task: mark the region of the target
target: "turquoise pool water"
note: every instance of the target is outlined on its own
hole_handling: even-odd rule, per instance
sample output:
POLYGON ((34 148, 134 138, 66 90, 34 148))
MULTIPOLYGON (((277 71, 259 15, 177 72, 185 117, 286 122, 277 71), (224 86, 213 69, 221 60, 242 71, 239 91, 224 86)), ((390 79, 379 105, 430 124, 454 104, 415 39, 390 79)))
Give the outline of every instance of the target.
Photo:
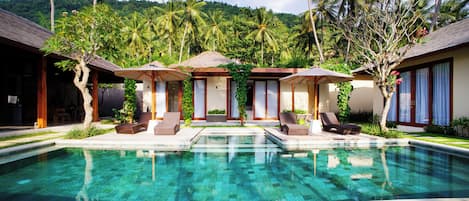
POLYGON ((444 197, 469 197, 469 163, 468 159, 415 147, 389 147, 384 149, 342 149, 314 150, 306 152, 282 152, 277 149, 253 148, 250 152, 244 149, 227 149, 217 152, 184 152, 170 153, 166 152, 156 153, 147 150, 137 151, 116 151, 65 149, 7 165, 0 166, 0 200, 74 200, 78 199, 101 200, 355 200, 444 197))

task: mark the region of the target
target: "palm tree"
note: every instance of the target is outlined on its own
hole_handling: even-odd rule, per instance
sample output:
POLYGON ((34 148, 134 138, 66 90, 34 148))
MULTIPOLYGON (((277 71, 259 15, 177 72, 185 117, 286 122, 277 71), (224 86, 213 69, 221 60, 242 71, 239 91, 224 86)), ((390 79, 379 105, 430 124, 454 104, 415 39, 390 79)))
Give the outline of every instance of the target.
POLYGON ((122 31, 123 38, 127 41, 124 41, 127 46, 127 52, 133 61, 137 61, 138 66, 147 59, 152 54, 148 50, 151 43, 152 33, 149 28, 146 24, 142 16, 139 13, 135 12, 128 17, 124 19, 125 26, 122 31))
MULTIPOLYGON (((192 36, 188 38, 191 39, 195 39, 196 36, 198 32, 198 30, 201 26, 205 25, 205 22, 202 17, 207 15, 201 11, 201 8, 206 5, 206 3, 202 1, 198 2, 195 0, 186 0, 184 8, 184 14, 182 18, 182 21, 185 27, 181 41, 181 45, 179 57, 179 64, 182 60, 182 57, 185 41, 187 34, 189 34, 192 36)), ((190 51, 190 47, 188 47, 189 49, 188 50, 190 51)))
POLYGON ((50 0, 50 19, 51 27, 51 31, 54 32, 55 20, 55 15, 54 0, 50 0))
POLYGON ((318 40, 317 34, 315 26, 315 24, 312 11, 310 4, 311 3, 310 0, 307 0, 309 13, 309 16, 312 27, 312 29, 315 41, 319 54, 320 58, 320 62, 322 63, 324 62, 324 58, 322 50, 318 40))
POLYGON ((469 2, 469 0, 447 0, 442 3, 440 8, 439 15, 438 23, 438 27, 441 27, 460 20, 464 19, 469 16, 469 7, 467 6, 469 2))
POLYGON ((223 15, 222 11, 217 10, 217 11, 209 13, 209 17, 210 23, 207 27, 206 31, 204 35, 205 42, 207 45, 209 50, 214 51, 216 50, 218 45, 219 46, 224 45, 226 42, 226 36, 223 30, 225 30, 223 22, 224 22, 223 15))
POLYGON ((441 1, 439 0, 435 0, 434 9, 434 13, 433 11, 432 17, 430 29, 431 32, 435 30, 436 30, 438 20, 438 16, 440 11, 441 1))
POLYGON ((163 8, 157 7, 155 7, 156 10, 161 12, 162 14, 161 16, 157 17, 155 30, 159 30, 159 36, 167 40, 168 48, 168 52, 169 56, 172 56, 173 43, 176 41, 178 26, 180 23, 180 19, 182 18, 178 17, 183 14, 185 10, 178 9, 175 4, 171 1, 163 8))
POLYGON ((276 40, 276 36, 274 32, 275 26, 272 22, 273 22, 273 17, 272 13, 268 13, 265 8, 259 8, 256 13, 255 20, 254 22, 250 22, 250 23, 252 30, 246 37, 251 38, 260 43, 261 49, 261 64, 264 64, 264 44, 267 43, 275 52, 278 48, 278 45, 276 40))

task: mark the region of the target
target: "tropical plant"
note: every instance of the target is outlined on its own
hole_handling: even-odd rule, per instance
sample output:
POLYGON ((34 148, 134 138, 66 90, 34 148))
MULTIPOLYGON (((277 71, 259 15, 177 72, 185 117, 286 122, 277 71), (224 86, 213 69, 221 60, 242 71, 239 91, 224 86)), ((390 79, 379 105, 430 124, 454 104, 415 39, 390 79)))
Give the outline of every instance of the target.
MULTIPOLYGON (((184 13, 182 17, 182 21, 184 28, 183 37, 182 35, 179 57, 179 64, 182 60, 182 56, 184 48, 186 37, 189 34, 188 41, 190 45, 190 42, 195 40, 197 35, 198 35, 200 27, 205 25, 205 22, 203 18, 203 17, 207 15, 205 13, 201 11, 201 8, 206 5, 206 3, 202 1, 190 0, 186 0, 185 4, 184 5, 184 13)), ((190 46, 188 46, 188 52, 190 52, 190 46)))
POLYGON ((209 22, 204 35, 204 40, 208 50, 215 51, 218 49, 224 49, 223 45, 224 46, 226 42, 226 36, 223 30, 225 30, 226 29, 223 17, 223 13, 218 10, 214 12, 210 12, 208 15, 209 19, 209 22))
POLYGON ((248 87, 247 86, 247 81, 253 67, 252 65, 248 64, 238 64, 232 63, 224 66, 224 67, 228 69, 231 76, 237 87, 235 97, 236 95, 238 109, 240 116, 240 120, 241 126, 244 126, 244 121, 247 116, 246 110, 247 94, 248 87))
POLYGON ((190 76, 188 76, 183 82, 183 96, 182 100, 183 114, 184 121, 186 126, 190 126, 191 124, 192 116, 194 112, 193 97, 192 77, 190 76))
POLYGON ((123 107, 121 113, 124 118, 125 122, 120 122, 123 123, 130 123, 132 124, 134 120, 135 114, 137 107, 136 86, 136 80, 126 79, 124 81, 124 100, 123 107))
POLYGON ((122 38, 124 39, 123 43, 125 44, 127 54, 129 59, 131 60, 130 65, 141 65, 145 63, 141 63, 148 61, 151 55, 151 45, 152 33, 149 26, 146 24, 144 19, 142 15, 134 11, 129 17, 124 18, 124 22, 125 26, 122 29, 122 38))
POLYGON ((83 99, 83 106, 85 113, 83 125, 85 129, 91 127, 93 109, 91 105, 92 97, 87 87, 90 69, 87 65, 97 58, 98 53, 104 48, 103 46, 110 36, 107 31, 115 29, 113 19, 116 17, 114 12, 107 6, 103 5, 99 5, 94 9, 91 7, 87 7, 81 11, 73 11, 71 16, 64 12, 62 19, 58 19, 55 34, 46 41, 45 45, 42 49, 46 54, 55 53, 66 55, 72 60, 66 60, 56 63, 56 66, 65 71, 73 71, 75 74, 73 82, 80 92, 83 99))
POLYGON ((278 51, 277 37, 274 32, 275 27, 273 16, 271 12, 267 12, 265 8, 260 8, 256 10, 255 19, 254 21, 249 22, 250 28, 251 26, 251 31, 246 37, 254 40, 260 44, 261 52, 260 65, 264 65, 264 50, 265 42, 274 51, 278 51))
POLYGON ((177 33, 181 18, 180 17, 184 12, 184 10, 180 9, 173 1, 169 1, 164 8, 155 7, 156 10, 162 13, 156 20, 156 27, 154 27, 155 32, 157 33, 160 38, 167 40, 168 50, 168 54, 171 58, 173 50, 173 45, 176 41, 177 37, 177 33))

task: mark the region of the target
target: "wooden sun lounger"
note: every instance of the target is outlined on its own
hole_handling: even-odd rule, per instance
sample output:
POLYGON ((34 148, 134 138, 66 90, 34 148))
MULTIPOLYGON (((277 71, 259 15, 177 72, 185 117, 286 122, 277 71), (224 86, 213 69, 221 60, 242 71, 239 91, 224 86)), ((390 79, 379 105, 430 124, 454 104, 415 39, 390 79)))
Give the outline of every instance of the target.
POLYGON ((180 127, 180 112, 165 112, 163 116, 163 121, 156 125, 154 129, 154 134, 157 135, 174 135, 179 131, 180 127))
POLYGON ((288 135, 308 135, 308 127, 306 126, 297 124, 296 114, 292 112, 281 112, 279 116, 280 126, 280 130, 287 134, 288 135))
POLYGON ((333 131, 340 134, 360 134, 361 128, 360 126, 353 124, 340 124, 334 113, 330 112, 326 112, 324 113, 320 113, 321 120, 324 132, 325 131, 333 131))

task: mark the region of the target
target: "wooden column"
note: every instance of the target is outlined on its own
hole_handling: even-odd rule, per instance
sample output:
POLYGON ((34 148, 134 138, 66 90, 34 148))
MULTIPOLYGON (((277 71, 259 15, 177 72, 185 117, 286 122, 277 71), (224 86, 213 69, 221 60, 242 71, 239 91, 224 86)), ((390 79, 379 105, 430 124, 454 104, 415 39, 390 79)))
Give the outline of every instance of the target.
POLYGON ((156 112, 156 87, 155 78, 154 74, 152 74, 151 81, 151 112, 152 120, 155 120, 156 114, 155 116, 156 112))
POLYGON ((99 109, 98 105, 99 101, 98 94, 99 90, 98 81, 98 72, 95 70, 93 70, 92 73, 92 99, 93 117, 93 122, 99 121, 99 109))
POLYGON ((319 95, 318 90, 319 92, 319 87, 317 83, 317 81, 315 78, 314 83, 314 108, 315 106, 314 111, 314 115, 313 113, 314 120, 318 120, 319 103, 318 98, 320 97, 318 97, 319 95))
POLYGON ((292 107, 291 111, 294 112, 295 110, 295 99, 294 95, 295 91, 295 87, 293 83, 291 83, 291 89, 292 97, 291 99, 292 103, 292 107))
POLYGON ((37 72, 37 123, 37 127, 39 128, 43 128, 47 127, 47 61, 46 57, 41 57, 38 67, 37 72))

